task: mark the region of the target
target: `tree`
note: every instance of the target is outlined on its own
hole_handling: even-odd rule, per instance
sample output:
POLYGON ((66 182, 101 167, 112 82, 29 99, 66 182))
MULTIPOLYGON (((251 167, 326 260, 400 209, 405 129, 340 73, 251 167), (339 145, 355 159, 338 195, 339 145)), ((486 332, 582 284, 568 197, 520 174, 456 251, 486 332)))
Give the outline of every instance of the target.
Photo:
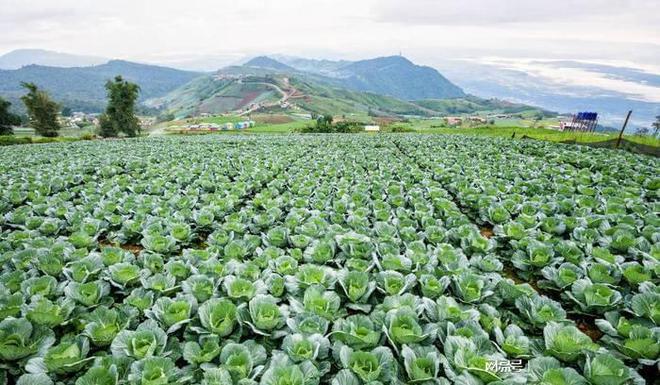
POLYGON ((9 109, 12 104, 8 101, 7 101, 0 97, 0 135, 12 135, 13 131, 12 126, 20 125, 22 119, 18 115, 11 113, 9 109))
POLYGON ((99 120, 99 135, 103 137, 114 137, 118 136, 119 132, 118 128, 112 121, 107 114, 103 113, 105 114, 100 115, 99 120))
POLYGON ((139 121, 135 114, 135 105, 139 95, 140 89, 138 85, 125 80, 120 76, 116 76, 113 80, 106 82, 105 87, 107 91, 108 103, 105 113, 100 116, 100 135, 104 137, 116 137, 120 132, 130 137, 134 137, 138 135, 140 131, 140 126, 139 121))
POLYGON ((660 115, 658 115, 657 117, 656 115, 656 120, 652 125, 654 129, 654 135, 652 136, 656 137, 660 128, 660 115))
POLYGON ((322 115, 317 118, 317 129, 321 132, 328 132, 325 130, 331 129, 332 127, 333 120, 333 116, 331 115, 322 115))
POLYGON ((67 117, 71 117, 73 114, 73 112, 71 108, 67 106, 63 107, 61 112, 62 116, 67 117))
POLYGON ((26 107, 29 118, 30 125, 34 128, 37 134, 46 137, 55 137, 59 135, 60 125, 57 118, 60 107, 57 103, 50 99, 50 97, 45 91, 41 90, 33 83, 22 82, 21 86, 28 90, 28 94, 20 97, 26 107))

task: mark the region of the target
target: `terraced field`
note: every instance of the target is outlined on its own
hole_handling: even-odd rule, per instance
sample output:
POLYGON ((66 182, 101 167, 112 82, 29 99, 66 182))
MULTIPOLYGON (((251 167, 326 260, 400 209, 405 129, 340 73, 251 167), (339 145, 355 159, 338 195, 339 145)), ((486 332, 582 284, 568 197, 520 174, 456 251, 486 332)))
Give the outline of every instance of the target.
POLYGON ((0 156, 0 383, 41 384, 369 385, 388 384, 574 384, 614 385, 651 383, 657 374, 660 349, 660 186, 659 159, 618 152, 530 141, 433 135, 289 135, 174 137, 5 147, 0 156))

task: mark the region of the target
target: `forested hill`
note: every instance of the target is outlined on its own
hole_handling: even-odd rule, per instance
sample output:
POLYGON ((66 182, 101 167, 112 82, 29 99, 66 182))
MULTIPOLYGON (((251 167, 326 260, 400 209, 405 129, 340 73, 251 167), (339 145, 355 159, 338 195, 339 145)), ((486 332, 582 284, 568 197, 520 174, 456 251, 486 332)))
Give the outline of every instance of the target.
POLYGON ((74 67, 68 68, 37 65, 30 65, 14 70, 0 70, 0 95, 18 105, 18 98, 26 92, 21 86, 21 82, 32 82, 50 93, 57 102, 74 110, 93 112, 101 111, 105 105, 106 92, 104 86, 107 80, 119 75, 130 81, 137 83, 141 89, 140 99, 144 100, 164 95, 200 76, 200 73, 185 71, 164 67, 137 63, 119 60, 113 60, 104 64, 85 67, 74 67))

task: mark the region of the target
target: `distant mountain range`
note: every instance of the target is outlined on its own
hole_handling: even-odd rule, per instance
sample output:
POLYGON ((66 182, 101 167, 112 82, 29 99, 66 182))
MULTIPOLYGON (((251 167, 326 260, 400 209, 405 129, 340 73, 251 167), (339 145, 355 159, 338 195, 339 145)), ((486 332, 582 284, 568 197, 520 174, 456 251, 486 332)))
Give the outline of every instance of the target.
POLYGON ((502 61, 488 60, 445 60, 438 64, 439 69, 449 78, 461 85, 467 92, 487 98, 494 97, 501 98, 515 102, 539 106, 565 113, 575 113, 579 111, 595 111, 599 113, 601 124, 620 128, 628 110, 633 110, 632 118, 629 126, 632 131, 637 127, 650 127, 656 116, 660 115, 660 74, 629 67, 567 60, 561 61, 534 60, 522 63, 512 60, 502 61))
MULTIPOLYGON (((656 115, 660 115, 660 74, 652 69, 648 71, 621 65, 591 63, 572 60, 554 61, 538 59, 529 60, 507 59, 508 61, 444 58, 433 63, 441 73, 432 68, 415 65, 403 57, 396 56, 359 61, 309 59, 279 55, 255 57, 237 68, 258 68, 282 75, 289 74, 296 80, 304 80, 329 89, 367 93, 404 102, 426 99, 466 98, 466 93, 487 99, 505 99, 520 105, 537 106, 564 113, 574 113, 580 111, 598 111, 604 125, 619 127, 627 110, 633 109, 631 129, 650 126, 656 115)), ((0 56, 0 69, 14 70, 19 72, 0 71, 0 96, 8 97, 15 103, 22 90, 17 89, 17 81, 24 80, 39 82, 63 103, 82 110, 99 110, 104 104, 105 91, 102 86, 106 79, 124 71, 127 78, 130 71, 108 65, 108 59, 93 56, 75 55, 43 50, 17 50, 0 56), (77 68, 64 67, 93 67, 88 72, 99 71, 101 79, 77 68)), ((205 82, 206 93, 218 86, 218 82, 207 82, 209 75, 194 71, 167 72, 159 69, 174 71, 169 68, 145 65, 145 71, 130 78, 141 84, 143 91, 142 100, 162 99, 169 93, 185 85, 187 90, 179 89, 176 94, 193 94, 192 88, 205 82), (188 83, 198 75, 203 77, 198 82, 188 83)), ((192 57, 181 57, 166 64, 184 68, 200 68, 199 63, 208 68, 235 60, 226 55, 206 56, 202 54, 192 57)), ((117 61, 139 67, 143 64, 117 61)))
POLYGON ((212 109, 221 112, 232 111, 246 103, 252 103, 271 98, 280 99, 281 95, 270 85, 248 84, 238 87, 234 84, 219 84, 231 88, 219 89, 215 78, 224 74, 249 75, 256 71, 256 75, 278 75, 291 78, 309 98, 319 99, 312 109, 329 112, 329 110, 347 112, 353 109, 373 110, 385 114, 399 114, 404 113, 428 115, 432 112, 409 102, 414 100, 431 99, 443 99, 465 97, 465 93, 432 68, 418 66, 400 56, 386 57, 354 62, 338 62, 324 61, 325 67, 333 66, 331 71, 313 70, 315 61, 304 59, 291 60, 291 65, 267 56, 255 57, 243 65, 226 67, 213 76, 195 72, 113 59, 102 64, 88 65, 105 59, 39 50, 20 50, 1 56, 0 60, 5 66, 20 68, 0 70, 0 95, 10 100, 20 110, 22 106, 18 99, 25 92, 20 82, 33 82, 49 92, 61 104, 80 111, 97 112, 104 108, 106 100, 105 82, 117 75, 139 84, 141 88, 141 101, 151 100, 150 105, 189 111, 204 110, 206 105, 216 105, 212 109), (207 93, 216 98, 227 93, 220 104, 207 101, 202 97, 207 93), (235 103, 231 103, 231 91, 240 96, 246 91, 249 95, 242 95, 235 103), (196 95, 192 101, 184 97, 180 100, 175 100, 177 95, 196 95), (370 104, 367 100, 383 99, 370 104), (258 92, 255 88, 266 87, 258 92), (321 100, 328 105, 322 107, 321 100))
POLYGON ((24 66, 31 65, 38 65, 54 67, 80 67, 97 65, 105 63, 110 59, 93 56, 77 55, 39 49, 18 49, 0 56, 0 69, 7 70, 19 69, 24 66))
POLYGON ((64 106, 68 106, 76 111, 95 112, 101 111, 106 106, 106 91, 104 87, 105 83, 117 75, 122 75, 125 79, 138 83, 141 89, 140 100, 145 100, 164 95, 189 82, 202 74, 196 72, 184 71, 163 67, 136 63, 118 60, 112 60, 104 64, 82 67, 72 67, 68 68, 37 65, 31 64, 12 70, 0 70, 0 95, 11 101, 18 108, 22 107, 18 98, 26 92, 20 85, 21 82, 33 82, 50 93, 54 99, 64 106))
POLYGON ((352 62, 348 61, 313 60, 301 58, 257 56, 239 66, 229 66, 211 74, 173 69, 167 67, 87 56, 73 55, 41 50, 18 50, 0 57, 0 65, 10 69, 0 69, 0 95, 14 103, 14 109, 23 109, 19 99, 25 92, 20 82, 33 82, 50 93, 59 103, 76 111, 101 112, 106 104, 105 82, 117 75, 139 84, 141 88, 140 100, 148 107, 161 110, 168 110, 180 115, 193 115, 205 112, 221 113, 238 111, 292 109, 302 112, 326 114, 391 116, 398 115, 432 116, 478 112, 533 113, 541 110, 526 105, 470 96, 433 68, 420 66, 401 56, 392 56, 352 62))
POLYGON ((244 66, 248 67, 252 67, 268 69, 279 71, 290 72, 296 71, 294 68, 274 59, 267 56, 258 56, 247 61, 244 66))
MULTIPOLYGON (((430 67, 419 66, 402 56, 390 56, 352 62, 344 61, 335 62, 282 57, 278 60, 284 65, 325 78, 323 81, 344 88, 390 96, 404 100, 438 99, 466 97, 462 89, 448 80, 436 70, 430 67)), ((249 61, 246 65, 250 65, 249 61)))
POLYGON ((403 57, 386 57, 354 62, 309 61, 302 59, 289 60, 285 63, 270 57, 261 56, 252 59, 240 66, 229 66, 214 73, 196 79, 165 96, 147 101, 148 106, 169 110, 179 116, 195 115, 205 113, 223 113, 233 111, 274 111, 289 110, 320 114, 390 116, 394 115, 429 116, 483 112, 488 113, 522 113, 531 114, 538 113, 553 114, 537 108, 493 99, 488 100, 466 95, 462 90, 431 68, 418 66, 403 57))

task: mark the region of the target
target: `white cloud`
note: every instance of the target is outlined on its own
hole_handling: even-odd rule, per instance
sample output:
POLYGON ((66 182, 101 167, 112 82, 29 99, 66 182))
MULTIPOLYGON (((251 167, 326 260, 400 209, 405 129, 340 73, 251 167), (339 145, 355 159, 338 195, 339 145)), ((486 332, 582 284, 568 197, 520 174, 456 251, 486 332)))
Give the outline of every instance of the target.
POLYGON ((660 62, 660 14, 656 0, 250 0, 61 0, 0 0, 0 52, 21 48, 41 48, 83 54, 167 63, 200 61, 204 57, 217 58, 219 65, 237 56, 276 52, 284 54, 353 59, 403 52, 415 59, 433 62, 450 55, 469 56, 494 55, 512 57, 542 56, 557 57, 567 56, 596 60, 626 59, 649 64, 660 62))
MULTIPOLYGON (((584 68, 576 68, 571 65, 564 65, 560 62, 536 58, 515 59, 496 57, 485 57, 473 61, 483 64, 494 66, 505 69, 523 72, 540 79, 566 87, 592 87, 600 89, 604 92, 614 92, 626 94, 630 99, 654 103, 660 103, 660 88, 642 83, 609 77, 607 74, 590 70, 588 66, 584 68)), ((629 68, 633 68, 653 74, 660 75, 660 67, 646 65, 638 66, 633 63, 619 62, 601 62, 580 61, 585 64, 626 65, 629 68)), ((571 92, 576 92, 573 88, 571 92)))
POLYGON ((409 2, 404 2, 397 0, 382 0, 379 4, 378 18, 386 21, 410 24, 426 24, 473 25, 487 25, 513 23, 535 23, 553 21, 573 21, 582 22, 609 15, 620 17, 625 14, 630 13, 645 16, 645 12, 651 10, 657 10, 657 2, 653 0, 557 0, 551 1, 505 0, 420 0, 409 2))

